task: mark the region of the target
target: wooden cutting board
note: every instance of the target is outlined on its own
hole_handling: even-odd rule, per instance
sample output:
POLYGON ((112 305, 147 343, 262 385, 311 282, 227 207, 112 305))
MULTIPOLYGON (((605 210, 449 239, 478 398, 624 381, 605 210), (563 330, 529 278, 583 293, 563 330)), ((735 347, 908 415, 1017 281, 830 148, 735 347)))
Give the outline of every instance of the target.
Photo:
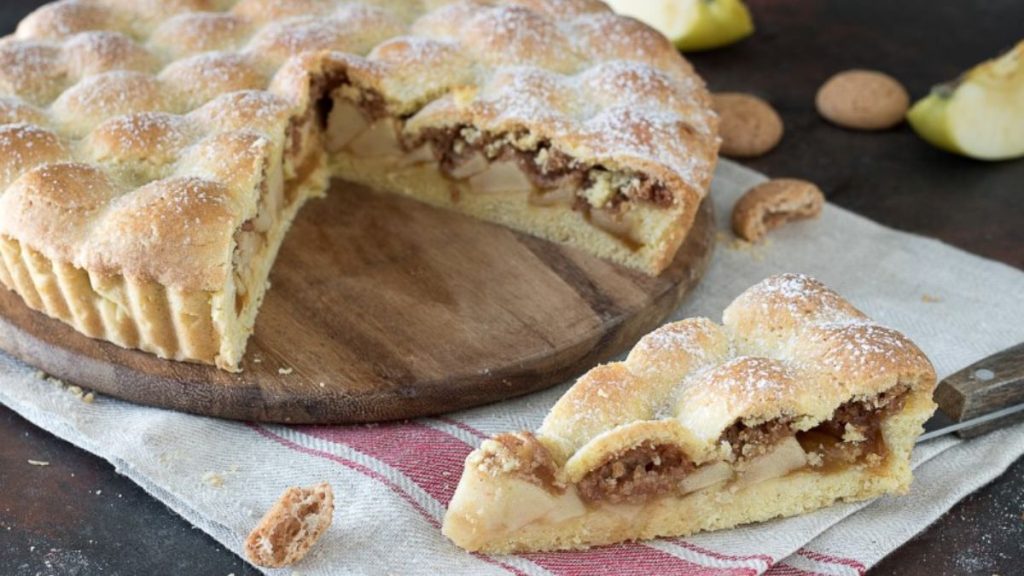
POLYGON ((27 308, 13 292, 0 289, 0 348, 54 376, 89 389, 134 402, 225 418, 296 423, 355 423, 437 414, 508 398, 562 383, 630 347, 638 338, 661 323, 702 276, 713 248, 714 228, 710 202, 704 202, 694 227, 672 266, 657 278, 650 278, 567 248, 396 196, 377 193, 337 180, 326 199, 312 201, 303 209, 287 237, 271 275, 271 284, 239 375, 206 366, 173 362, 81 336, 69 327, 27 308))

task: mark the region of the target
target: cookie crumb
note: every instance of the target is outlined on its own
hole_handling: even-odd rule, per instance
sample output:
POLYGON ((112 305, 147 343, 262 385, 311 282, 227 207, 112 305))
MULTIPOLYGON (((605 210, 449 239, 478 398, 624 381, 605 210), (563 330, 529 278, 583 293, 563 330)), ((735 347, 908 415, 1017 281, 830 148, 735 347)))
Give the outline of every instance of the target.
POLYGON ((278 568, 293 564, 303 558, 332 523, 334 508, 333 490, 327 482, 306 488, 294 487, 287 488, 279 499, 266 513, 245 541, 245 553, 250 562, 258 566, 278 568))
POLYGON ((41 466, 49 466, 51 462, 47 461, 45 461, 29 459, 27 461, 30 465, 43 467, 41 466))
POLYGON ((923 294, 921 297, 921 301, 925 303, 939 303, 944 300, 940 297, 928 294, 923 294))
POLYGON ((283 367, 278 369, 278 373, 282 375, 289 375, 293 373, 293 368, 289 367, 283 367))
POLYGON ((218 488, 224 485, 224 481, 223 477, 219 474, 211 471, 204 474, 201 481, 211 487, 218 488))

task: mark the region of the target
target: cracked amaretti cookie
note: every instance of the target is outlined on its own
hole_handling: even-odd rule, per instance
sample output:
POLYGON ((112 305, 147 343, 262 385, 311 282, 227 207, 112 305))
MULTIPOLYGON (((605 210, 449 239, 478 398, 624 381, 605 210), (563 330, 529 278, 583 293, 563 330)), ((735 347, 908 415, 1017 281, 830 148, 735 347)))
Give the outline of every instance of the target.
POLYGON ((635 20, 617 16, 596 0, 433 1, 429 0, 61 0, 34 11, 0 47, 0 280, 32 307, 70 324, 82 333, 171 358, 237 368, 264 292, 269 269, 290 222, 306 199, 324 192, 330 174, 516 228, 655 275, 669 265, 708 189, 717 154, 717 126, 704 85, 666 39, 635 20))
POLYGON ((924 422, 933 412, 934 369, 923 353, 901 333, 872 322, 844 299, 815 280, 799 275, 781 275, 765 280, 738 297, 725 311, 722 326, 701 317, 665 325, 642 339, 623 362, 599 366, 582 376, 552 409, 537 432, 504 433, 486 441, 470 455, 444 521, 443 532, 462 548, 496 553, 581 548, 627 540, 684 535, 808 512, 841 500, 852 501, 906 491, 911 481, 910 452, 924 422))

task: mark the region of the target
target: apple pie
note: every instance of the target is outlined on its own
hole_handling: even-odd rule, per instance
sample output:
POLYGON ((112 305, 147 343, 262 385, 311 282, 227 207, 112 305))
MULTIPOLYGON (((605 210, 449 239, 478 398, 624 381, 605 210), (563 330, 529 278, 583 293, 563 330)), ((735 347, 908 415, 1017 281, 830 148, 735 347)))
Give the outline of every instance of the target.
POLYGON ((744 292, 724 312, 722 326, 701 317, 668 324, 645 336, 622 362, 598 366, 583 376, 561 397, 536 432, 498 434, 471 453, 444 520, 443 533, 466 550, 496 553, 582 548, 628 540, 687 535, 807 512, 840 501, 855 501, 907 490, 911 479, 910 452, 925 420, 933 413, 934 369, 924 354, 900 332, 875 324, 836 293, 804 275, 780 275, 766 280, 744 292))
POLYGON ((84 334, 170 358, 237 369, 267 286, 269 269, 292 219, 305 200, 324 193, 331 175, 399 194, 573 246, 652 275, 669 265, 707 192, 718 153, 717 125, 704 84, 665 38, 637 21, 616 15, 597 0, 442 1, 438 0, 61 0, 32 12, 0 46, 0 281, 35 309, 66 322, 84 334))

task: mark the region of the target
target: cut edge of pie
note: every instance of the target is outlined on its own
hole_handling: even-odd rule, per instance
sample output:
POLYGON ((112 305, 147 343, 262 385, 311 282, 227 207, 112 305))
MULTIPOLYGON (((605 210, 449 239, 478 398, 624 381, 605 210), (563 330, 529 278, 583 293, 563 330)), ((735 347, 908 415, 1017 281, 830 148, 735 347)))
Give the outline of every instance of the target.
POLYGON ((371 6, 348 2, 284 6, 265 0, 216 3, 220 13, 201 2, 147 9, 105 0, 66 0, 38 9, 0 43, 0 279, 31 307, 69 324, 83 334, 172 359, 210 363, 229 371, 238 370, 278 249, 294 216, 307 198, 323 194, 333 175, 567 244, 653 276, 669 266, 708 190, 717 157, 716 121, 702 82, 668 42, 643 24, 611 14, 601 3, 582 0, 558 6, 532 0, 491 6, 468 1, 443 3, 423 13, 409 12, 401 1, 371 6))
POLYGON ((726 309, 722 326, 705 319, 689 319, 663 326, 642 339, 624 362, 599 366, 585 375, 557 402, 537 432, 503 433, 488 440, 471 453, 444 520, 443 533, 461 547, 471 551, 502 553, 584 548, 624 541, 686 535, 804 513, 841 501, 854 501, 907 492, 911 481, 910 453, 923 425, 933 412, 934 369, 921 351, 902 334, 872 322, 835 293, 804 275, 783 275, 767 279, 739 297, 726 309))

